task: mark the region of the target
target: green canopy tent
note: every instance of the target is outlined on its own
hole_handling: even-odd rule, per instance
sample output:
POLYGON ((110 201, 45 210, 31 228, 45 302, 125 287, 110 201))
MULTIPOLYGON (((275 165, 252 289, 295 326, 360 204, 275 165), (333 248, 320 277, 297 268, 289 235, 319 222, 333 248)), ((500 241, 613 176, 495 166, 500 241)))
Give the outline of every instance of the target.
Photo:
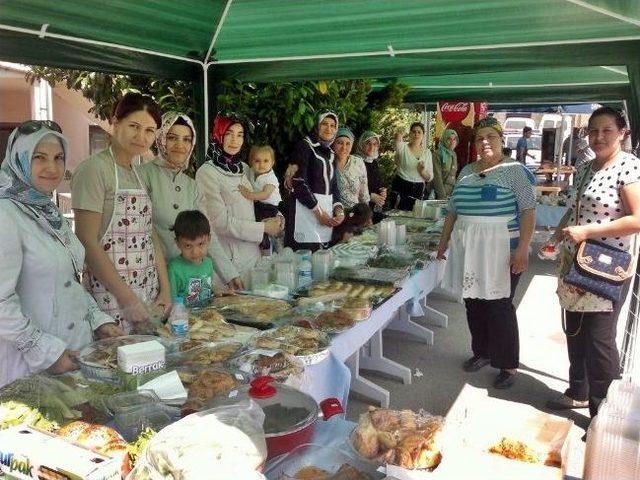
MULTIPOLYGON (((59 2, 40 0, 3 0, 0 4, 0 57, 4 60, 79 69, 197 79, 206 100, 209 81, 224 78, 264 81, 343 78, 459 75, 601 65, 628 65, 631 87, 624 93, 636 113, 640 99, 640 67, 636 62, 640 47, 640 2, 622 2, 618 0, 487 0, 480 2, 476 0, 397 0, 391 3, 366 0, 180 0, 150 0, 138 3, 127 0, 66 0, 59 2)), ((570 90, 583 94, 598 92, 598 86, 581 89, 574 85, 570 90)), ((535 94, 519 88, 519 98, 523 100, 535 94)), ((205 100, 203 118, 206 127, 209 105, 205 100)), ((513 94, 504 90, 503 101, 513 94)))

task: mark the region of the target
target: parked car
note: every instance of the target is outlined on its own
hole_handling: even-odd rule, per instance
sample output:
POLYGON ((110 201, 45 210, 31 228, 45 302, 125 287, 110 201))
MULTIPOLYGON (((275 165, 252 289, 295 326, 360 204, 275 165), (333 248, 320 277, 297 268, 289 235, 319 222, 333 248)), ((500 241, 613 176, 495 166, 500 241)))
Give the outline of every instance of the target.
POLYGON ((524 117, 510 117, 505 120, 503 125, 503 129, 506 134, 516 134, 521 135, 522 131, 524 127, 529 127, 535 130, 536 126, 535 122, 532 118, 524 117))

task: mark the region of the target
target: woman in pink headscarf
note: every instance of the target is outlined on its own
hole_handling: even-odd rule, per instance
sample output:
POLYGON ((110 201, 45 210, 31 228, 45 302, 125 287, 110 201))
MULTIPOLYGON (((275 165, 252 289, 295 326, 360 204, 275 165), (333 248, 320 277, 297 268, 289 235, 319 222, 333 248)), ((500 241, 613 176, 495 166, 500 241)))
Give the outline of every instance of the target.
POLYGON ((247 175, 249 167, 238 157, 244 143, 245 129, 240 119, 231 117, 219 116, 214 121, 211 141, 207 155, 207 160, 196 173, 196 182, 202 198, 199 208, 208 216, 213 231, 218 235, 222 247, 231 261, 245 281, 248 273, 255 265, 260 257, 259 245, 265 233, 269 235, 278 235, 282 228, 281 218, 275 217, 259 222, 255 221, 253 202, 245 198, 239 191, 239 186, 243 184, 248 190, 252 188, 247 175))

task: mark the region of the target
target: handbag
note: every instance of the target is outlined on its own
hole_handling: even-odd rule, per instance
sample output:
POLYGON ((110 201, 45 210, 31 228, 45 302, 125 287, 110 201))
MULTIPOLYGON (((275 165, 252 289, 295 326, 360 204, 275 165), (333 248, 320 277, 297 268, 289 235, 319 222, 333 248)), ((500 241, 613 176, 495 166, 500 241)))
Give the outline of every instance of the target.
MULTIPOLYGON (((632 274, 633 261, 630 253, 596 240, 589 239, 580 243, 569 271, 563 278, 563 282, 617 303, 620 299, 624 283, 632 274)), ((586 171, 578 188, 576 203, 576 226, 578 221, 581 204, 580 200, 588 173, 586 171)))

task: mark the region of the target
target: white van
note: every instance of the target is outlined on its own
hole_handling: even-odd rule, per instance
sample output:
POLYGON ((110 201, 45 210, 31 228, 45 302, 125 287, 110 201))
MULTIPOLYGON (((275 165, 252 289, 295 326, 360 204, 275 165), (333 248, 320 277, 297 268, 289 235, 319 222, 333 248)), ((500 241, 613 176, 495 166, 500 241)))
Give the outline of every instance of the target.
POLYGON ((529 127, 534 131, 536 127, 535 122, 532 118, 524 117, 510 117, 505 120, 503 125, 503 129, 506 134, 522 134, 523 127, 529 127))

